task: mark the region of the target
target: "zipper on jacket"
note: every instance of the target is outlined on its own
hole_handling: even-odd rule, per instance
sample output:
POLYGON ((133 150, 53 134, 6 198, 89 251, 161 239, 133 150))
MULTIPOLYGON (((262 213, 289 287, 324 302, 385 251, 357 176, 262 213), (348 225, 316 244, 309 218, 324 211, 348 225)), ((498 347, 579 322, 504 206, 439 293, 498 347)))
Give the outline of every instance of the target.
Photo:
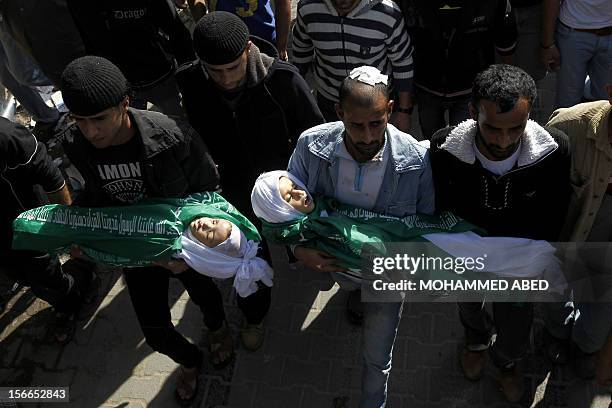
POLYGON ((346 76, 348 76, 349 75, 347 58, 346 53, 345 43, 344 22, 344 17, 340 15, 341 36, 342 42, 342 49, 343 53, 344 61, 346 76))
MULTIPOLYGON (((449 59, 449 52, 454 36, 456 32, 456 28, 452 28, 445 50, 445 58, 447 63, 448 63, 449 59)), ((448 85, 447 81, 448 75, 447 71, 448 69, 448 64, 445 64, 446 66, 444 77, 442 78, 444 93, 445 95, 448 94, 448 85)))
POLYGON ((553 149, 549 152, 535 161, 535 162, 529 164, 522 167, 517 168, 513 169, 502 175, 497 178, 496 181, 501 179, 511 174, 531 167, 537 164, 550 155, 555 152, 558 148, 558 147, 553 149))

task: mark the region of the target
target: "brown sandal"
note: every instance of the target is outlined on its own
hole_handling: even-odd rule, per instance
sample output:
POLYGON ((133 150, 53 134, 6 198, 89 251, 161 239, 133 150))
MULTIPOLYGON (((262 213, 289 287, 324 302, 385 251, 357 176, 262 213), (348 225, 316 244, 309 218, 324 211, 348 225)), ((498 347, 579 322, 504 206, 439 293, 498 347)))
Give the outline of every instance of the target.
POLYGON ((264 325, 263 321, 258 324, 247 324, 241 331, 241 338, 243 346, 248 350, 252 351, 256 351, 263 345, 264 339, 264 325))
POLYGON ((224 322, 221 328, 213 332, 209 332, 208 336, 210 351, 210 361, 215 369, 221 369, 227 366, 232 360, 234 356, 234 346, 232 337, 226 322, 224 322))
POLYGON ((180 406, 189 406, 193 402, 197 395, 199 379, 200 370, 199 366, 189 369, 185 368, 184 366, 180 366, 179 371, 179 375, 177 385, 175 391, 175 398, 180 406))

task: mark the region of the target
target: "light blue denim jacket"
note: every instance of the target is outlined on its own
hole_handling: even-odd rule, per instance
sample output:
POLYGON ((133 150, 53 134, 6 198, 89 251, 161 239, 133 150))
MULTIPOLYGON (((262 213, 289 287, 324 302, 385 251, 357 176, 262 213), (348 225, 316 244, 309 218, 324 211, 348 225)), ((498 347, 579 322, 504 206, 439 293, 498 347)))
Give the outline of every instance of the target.
MULTIPOLYGON (((432 214, 434 210, 434 188, 428 150, 422 146, 411 136, 400 131, 392 125, 387 124, 387 143, 390 143, 391 157, 388 163, 376 203, 372 210, 377 213, 400 217, 418 213, 432 214)), ((303 132, 289 161, 288 170, 304 182, 309 192, 334 197, 338 178, 339 167, 338 148, 343 141, 344 127, 343 122, 333 122, 316 126, 303 132)))

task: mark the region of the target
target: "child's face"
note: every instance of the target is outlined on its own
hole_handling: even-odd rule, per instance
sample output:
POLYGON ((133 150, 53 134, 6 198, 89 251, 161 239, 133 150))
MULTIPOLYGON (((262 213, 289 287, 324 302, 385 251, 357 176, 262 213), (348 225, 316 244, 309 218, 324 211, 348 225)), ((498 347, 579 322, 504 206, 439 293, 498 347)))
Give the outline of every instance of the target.
POLYGON ((308 214, 314 210, 314 204, 306 192, 296 185, 288 178, 283 176, 279 180, 279 192, 282 198, 295 209, 302 213, 308 214))
POLYGON ((200 242, 208 247, 212 248, 215 247, 226 240, 231 234, 232 227, 231 222, 221 219, 202 217, 203 218, 198 218, 192 221, 189 227, 194 237, 200 242))

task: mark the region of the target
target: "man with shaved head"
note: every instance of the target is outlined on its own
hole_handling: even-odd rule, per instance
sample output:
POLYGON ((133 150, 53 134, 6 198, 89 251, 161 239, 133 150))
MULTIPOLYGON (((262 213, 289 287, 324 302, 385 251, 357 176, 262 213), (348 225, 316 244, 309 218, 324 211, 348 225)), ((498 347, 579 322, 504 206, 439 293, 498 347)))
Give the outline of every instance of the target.
MULTIPOLYGON (((289 163, 288 170, 304 182, 308 191, 337 199, 341 202, 395 217, 402 217, 416 213, 432 214, 434 207, 434 192, 428 151, 412 137, 388 123, 394 102, 389 99, 388 77, 373 67, 354 68, 342 83, 339 92, 339 103, 335 105, 339 121, 317 126, 306 131, 300 137, 289 163)), ((393 345, 402 310, 402 302, 363 302, 363 355, 362 393, 359 407, 384 407, 387 395, 387 381, 391 367, 393 345)), ((330 273, 341 289, 353 291, 361 287, 361 280, 345 273, 344 269, 337 266, 337 260, 323 252, 299 246, 293 249, 295 255, 304 265, 318 271, 330 273)))

